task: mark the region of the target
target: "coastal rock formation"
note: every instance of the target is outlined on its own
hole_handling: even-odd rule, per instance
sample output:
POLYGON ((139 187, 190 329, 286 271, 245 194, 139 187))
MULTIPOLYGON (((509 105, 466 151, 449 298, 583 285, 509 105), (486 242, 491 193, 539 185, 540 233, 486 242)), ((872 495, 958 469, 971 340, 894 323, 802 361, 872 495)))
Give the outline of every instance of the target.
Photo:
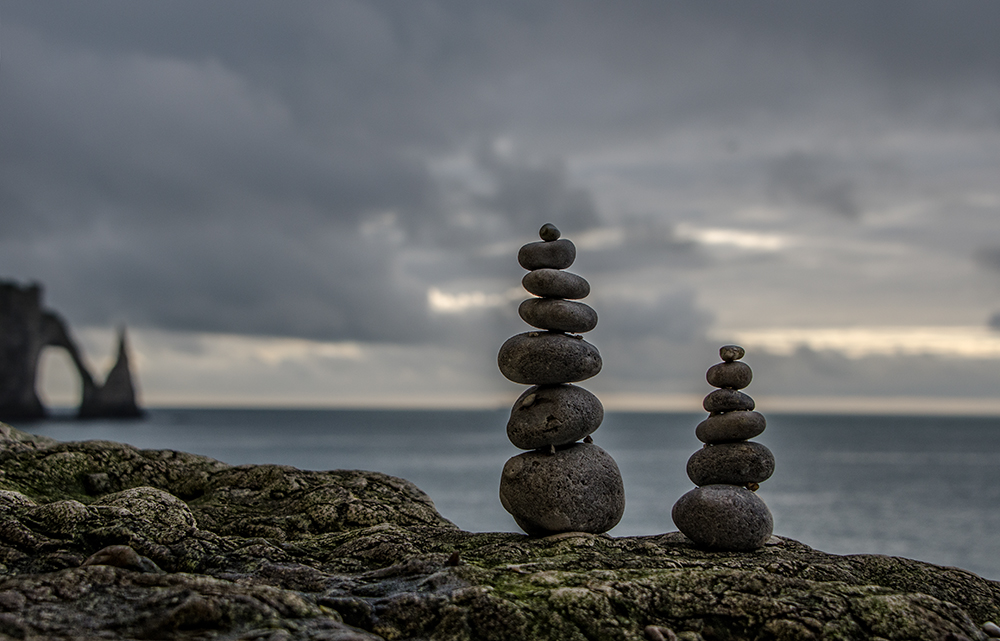
POLYGON ((515 401, 507 427, 508 437, 516 447, 532 451, 513 457, 504 465, 500 485, 500 502, 524 531, 535 536, 564 532, 604 533, 617 525, 624 511, 624 487, 617 464, 608 453, 593 444, 591 436, 603 419, 603 406, 591 392, 571 384, 598 374, 603 364, 598 349, 577 335, 597 327, 597 312, 587 305, 571 300, 588 296, 591 285, 582 277, 562 271, 574 262, 577 248, 552 224, 544 224, 538 233, 542 241, 525 244, 518 253, 519 264, 530 272, 521 281, 526 290, 540 297, 524 300, 517 309, 522 320, 540 330, 515 335, 505 342, 498 353, 498 366, 504 376, 513 382, 533 385, 515 401))
POLYGON ((1000 584, 961 570, 879 555, 836 556, 820 552, 789 539, 773 538, 770 544, 753 552, 710 552, 695 546, 679 533, 621 538, 575 532, 536 539, 513 533, 474 533, 461 531, 436 512, 430 499, 407 481, 373 472, 345 471, 316 472, 275 465, 230 466, 205 457, 172 451, 144 450, 109 442, 60 443, 0 426, 0 638, 99 639, 290 639, 354 641, 448 639, 460 641, 602 639, 633 641, 675 637, 685 641, 736 639, 987 639, 984 623, 1000 620, 1000 584))
POLYGON ((706 445, 690 457, 687 466, 688 476, 698 487, 682 496, 672 508, 673 523, 690 539, 709 549, 719 550, 748 551, 762 547, 772 534, 773 519, 766 505, 755 493, 761 483, 772 476, 775 463, 773 455, 765 445, 747 440, 763 432, 766 425, 764 416, 754 411, 755 404, 752 398, 739 390, 749 385, 752 379, 752 372, 749 366, 739 360, 746 354, 741 346, 727 345, 719 349, 723 362, 710 367, 706 375, 709 384, 718 388, 705 397, 703 407, 711 415, 696 428, 696 436, 706 445))
POLYGON ((81 404, 78 413, 80 417, 132 417, 141 415, 136 396, 128 361, 124 329, 119 331, 117 360, 103 385, 96 383, 61 317, 55 313, 42 308, 42 289, 37 285, 22 287, 10 282, 0 282, 0 420, 28 420, 42 418, 47 414, 35 390, 39 359, 43 348, 51 346, 62 348, 68 352, 81 379, 81 404))

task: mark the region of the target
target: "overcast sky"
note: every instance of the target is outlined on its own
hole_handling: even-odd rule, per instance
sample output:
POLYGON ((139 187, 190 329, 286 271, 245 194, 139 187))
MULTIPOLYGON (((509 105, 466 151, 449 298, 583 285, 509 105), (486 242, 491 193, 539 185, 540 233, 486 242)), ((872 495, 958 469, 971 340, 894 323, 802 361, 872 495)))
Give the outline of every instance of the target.
MULTIPOLYGON (((591 281, 600 326, 587 337, 603 354, 606 369, 586 385, 613 407, 686 407, 709 390, 703 376, 722 343, 741 342, 756 376, 750 394, 777 407, 1000 409, 1000 234, 1000 2, 980 1, 694 2, 184 2, 0 0, 0 278, 43 283, 48 305, 66 317, 97 369, 104 368, 115 324, 128 325, 146 403, 504 405, 520 392, 496 370, 496 351, 508 336, 528 329, 515 313, 523 292, 516 251, 550 221, 579 246, 574 271, 591 281)), ((59 362, 46 355, 49 397, 60 395, 59 362)))

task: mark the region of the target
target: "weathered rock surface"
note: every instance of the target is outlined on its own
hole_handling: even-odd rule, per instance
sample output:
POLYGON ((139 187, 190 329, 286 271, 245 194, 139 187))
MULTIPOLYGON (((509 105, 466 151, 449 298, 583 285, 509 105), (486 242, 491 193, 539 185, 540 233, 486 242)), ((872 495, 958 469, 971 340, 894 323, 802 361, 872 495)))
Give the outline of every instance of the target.
POLYGON ((766 418, 761 414, 754 411, 733 411, 720 414, 714 414, 700 423, 696 428, 696 437, 704 443, 717 443, 750 439, 761 434, 766 427, 766 418))
POLYGON ((516 383, 545 385, 578 382, 592 377, 599 373, 603 364, 600 354, 596 347, 581 338, 560 333, 548 332, 526 332, 511 337, 502 345, 498 355, 498 367, 505 377, 516 383))
POLYGON ((697 451, 689 458, 686 468, 688 476, 695 485, 727 484, 744 485, 752 483, 759 484, 770 478, 774 471, 775 459, 770 450, 762 444, 751 441, 734 442, 709 445, 697 451))
POLYGON ((576 257, 576 249, 574 244, 567 239, 540 241, 526 244, 520 248, 518 255, 518 262, 526 270, 546 269, 565 269, 572 265, 576 257))
POLYGON ((523 301, 519 306, 518 312, 521 318, 528 324, 541 329, 563 332, 578 333, 584 333, 593 330, 598 322, 598 316, 594 309, 583 303, 554 298, 533 298, 523 301))
POLYGON ((739 391, 730 389, 716 389, 707 395, 703 401, 703 406, 705 410, 711 413, 750 410, 755 410, 755 404, 752 398, 748 395, 739 391))
POLYGON ((747 364, 739 361, 732 361, 717 364, 708 369, 706 375, 707 382, 714 387, 721 388, 742 389, 748 386, 752 380, 752 370, 747 364))
POLYGON ((672 508, 672 518, 679 530, 700 545, 709 549, 732 551, 752 551, 763 547, 772 534, 773 524, 772 516, 765 503, 747 488, 726 484, 713 484, 695 488, 682 496, 672 508))
POLYGON ((577 299, 586 298, 590 292, 590 286, 588 281, 578 275, 559 270, 544 268, 528 272, 522 279, 522 286, 529 292, 538 296, 544 297, 570 299, 577 299))
POLYGON ((647 625, 673 630, 679 639, 985 639, 981 624, 1000 619, 1000 585, 960 570, 898 558, 872 555, 834 556, 777 536, 763 549, 744 553, 713 553, 696 547, 680 533, 621 538, 572 532, 539 539, 511 533, 464 533, 436 513, 429 498, 407 481, 375 473, 351 471, 311 472, 278 466, 230 466, 204 457, 169 451, 145 451, 110 442, 58 443, 0 427, 0 638, 117 639, 376 640, 380 639, 531 640, 603 639, 641 641, 647 625))
POLYGON ((578 531, 602 534, 617 525, 624 513, 625 497, 621 474, 614 460, 607 452, 593 444, 576 443, 551 453, 536 450, 516 456, 507 461, 503 469, 499 492, 501 503, 525 532, 536 535, 544 535, 578 531))
POLYGON ((603 421, 604 413, 603 406, 597 397, 586 389, 572 385, 530 386, 514 403, 507 426, 507 437, 516 447, 527 450, 545 448, 550 445, 560 446, 570 444, 595 432, 603 421))

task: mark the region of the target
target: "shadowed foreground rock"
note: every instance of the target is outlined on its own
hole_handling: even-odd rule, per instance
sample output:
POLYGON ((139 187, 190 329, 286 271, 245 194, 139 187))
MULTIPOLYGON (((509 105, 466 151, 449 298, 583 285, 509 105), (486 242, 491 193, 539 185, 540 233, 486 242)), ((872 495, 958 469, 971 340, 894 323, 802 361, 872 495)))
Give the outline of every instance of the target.
POLYGON ((378 639, 604 639, 641 640, 648 625, 673 630, 679 639, 983 639, 982 622, 1000 619, 1000 585, 963 571, 894 557, 828 555, 787 539, 749 553, 711 553, 695 549, 680 533, 626 538, 568 533, 535 540, 519 534, 463 532, 441 517, 425 495, 407 481, 377 473, 349 471, 313 472, 278 466, 230 466, 204 457, 169 451, 145 451, 112 442, 60 443, 27 435, 0 423, 0 638, 302 639, 354 641, 378 639))

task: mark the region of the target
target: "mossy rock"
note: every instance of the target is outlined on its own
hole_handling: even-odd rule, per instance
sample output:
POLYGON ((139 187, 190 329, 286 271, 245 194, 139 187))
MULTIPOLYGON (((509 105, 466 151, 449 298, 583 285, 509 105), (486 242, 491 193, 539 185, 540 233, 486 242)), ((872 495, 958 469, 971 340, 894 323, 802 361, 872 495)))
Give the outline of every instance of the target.
POLYGON ((310 472, 284 466, 230 466, 196 454, 143 450, 111 442, 65 443, 30 436, 0 423, 0 638, 138 638, 243 639, 640 640, 656 634, 648 626, 681 639, 985 639, 981 623, 1000 619, 1000 585, 964 571, 898 558, 873 555, 836 556, 776 536, 764 549, 742 554, 702 551, 677 532, 643 538, 573 533, 537 539, 514 533, 463 532, 438 514, 429 498, 408 481, 377 473, 353 471, 310 472))

